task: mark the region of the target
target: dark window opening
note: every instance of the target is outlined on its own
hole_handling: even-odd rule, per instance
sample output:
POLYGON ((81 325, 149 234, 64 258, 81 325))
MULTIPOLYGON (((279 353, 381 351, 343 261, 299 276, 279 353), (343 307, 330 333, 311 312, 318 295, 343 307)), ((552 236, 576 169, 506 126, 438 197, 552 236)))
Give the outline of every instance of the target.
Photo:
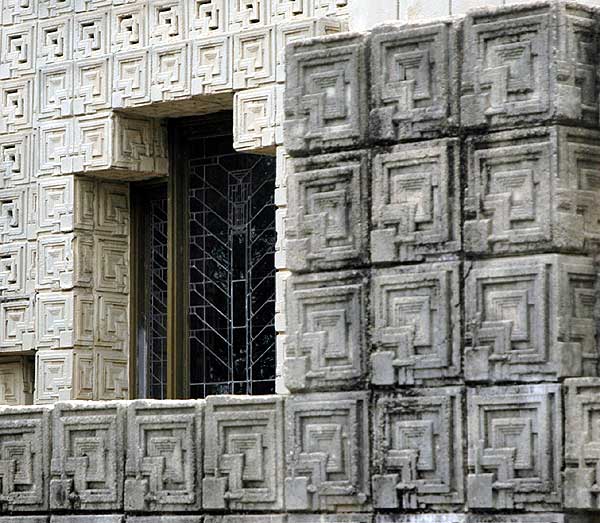
POLYGON ((137 194, 138 206, 140 292, 137 340, 138 393, 141 397, 168 398, 168 381, 176 378, 168 364, 170 351, 185 351, 175 360, 185 367, 182 374, 185 379, 184 395, 193 399, 215 394, 266 394, 274 392, 275 362, 275 278, 274 257, 276 236, 274 196, 275 184, 275 159, 267 156, 238 153, 232 148, 231 113, 221 113, 209 118, 183 119, 171 126, 171 176, 177 176, 177 183, 163 183, 133 191, 137 194), (169 321, 168 284, 173 286, 174 297, 187 311, 187 322, 169 321), (183 261, 185 265, 176 282, 168 279, 168 269, 183 261), (171 347, 168 328, 185 330, 179 336, 181 346, 171 347), (175 232, 169 230, 169 219, 180 224, 175 232), (182 244, 170 250, 166 239, 182 244), (179 203, 181 208, 169 208, 168 201, 179 203), (169 260, 173 253, 184 259, 169 260), (179 211, 180 220, 173 219, 179 211))

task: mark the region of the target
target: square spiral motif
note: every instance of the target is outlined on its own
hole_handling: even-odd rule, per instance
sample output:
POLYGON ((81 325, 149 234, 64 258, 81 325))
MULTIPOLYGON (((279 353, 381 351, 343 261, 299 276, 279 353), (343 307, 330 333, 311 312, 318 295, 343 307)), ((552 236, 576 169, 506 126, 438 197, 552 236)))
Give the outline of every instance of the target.
POLYGON ((562 436, 562 410, 560 385, 542 385, 480 388, 468 390, 468 461, 469 473, 467 478, 468 494, 468 504, 469 508, 508 510, 514 509, 542 511, 560 507, 561 496, 562 436))
POLYGON ((311 390, 328 389, 341 387, 347 389, 357 385, 364 374, 366 354, 366 340, 364 332, 367 324, 366 312, 365 277, 359 272, 339 272, 334 274, 324 273, 319 275, 293 276, 288 280, 287 293, 287 332, 285 344, 284 375, 286 386, 291 390, 311 390))
POLYGON ((373 262, 392 262, 419 261, 430 256, 437 256, 458 251, 460 247, 460 174, 458 141, 450 139, 397 146, 377 154, 373 161, 373 178, 371 247, 373 262))
POLYGON ((59 403, 53 410, 53 450, 51 466, 50 505, 52 509, 116 510, 122 506, 123 493, 122 488, 124 461, 124 405, 117 403, 108 404, 95 402, 86 404, 75 404, 59 403))
POLYGON ((460 371, 461 345, 460 322, 460 264, 456 262, 444 262, 413 267, 376 270, 373 274, 371 304, 373 331, 373 342, 377 350, 371 354, 372 384, 377 385, 402 385, 417 384, 458 377, 460 371))
POLYGON ((292 174, 288 175, 288 217, 285 224, 286 230, 286 245, 288 268, 299 271, 343 268, 364 262, 366 254, 368 209, 367 204, 367 181, 368 175, 367 154, 363 152, 354 152, 318 156, 307 159, 295 160, 292 174))
POLYGON ((282 508, 283 497, 282 470, 280 465, 283 459, 283 402, 281 398, 231 398, 209 397, 206 404, 205 415, 205 434, 203 494, 203 509, 260 510, 277 510, 282 508))
POLYGON ((182 511, 199 510, 201 506, 200 490, 199 485, 202 467, 202 405, 195 401, 183 401, 164 405, 159 402, 140 400, 129 405, 127 415, 127 449, 125 491, 125 511, 182 511))
POLYGON ((374 139, 383 141, 433 137, 445 133, 457 124, 457 112, 456 73, 453 60, 447 57, 457 54, 457 35, 451 24, 438 23, 400 31, 392 26, 384 26, 374 31, 370 41, 372 77, 373 81, 371 96, 373 107, 370 113, 370 128, 374 139))
POLYGON ((459 387, 446 387, 437 389, 420 389, 416 395, 388 394, 378 397, 375 408, 374 461, 377 473, 372 476, 374 507, 381 509, 402 509, 431 508, 442 510, 459 506, 464 501, 463 482, 463 470, 462 399, 464 390, 459 387))
POLYGON ((286 464, 287 476, 285 480, 286 508, 291 511, 364 511, 369 509, 370 488, 368 474, 369 465, 368 393, 360 392, 330 393, 291 396, 286 403, 286 464))
POLYGON ((597 272, 591 259, 577 256, 541 255, 527 258, 512 258, 475 262, 466 270, 467 274, 465 294, 466 326, 465 374, 466 380, 483 381, 521 381, 556 380, 561 377, 595 375, 598 356, 595 339, 597 272))

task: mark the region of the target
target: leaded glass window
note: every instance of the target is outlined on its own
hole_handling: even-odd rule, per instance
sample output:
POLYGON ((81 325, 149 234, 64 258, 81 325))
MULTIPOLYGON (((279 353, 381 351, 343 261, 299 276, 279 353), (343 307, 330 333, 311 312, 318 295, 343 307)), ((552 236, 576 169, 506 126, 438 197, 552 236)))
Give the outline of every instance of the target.
POLYGON ((269 156, 242 154, 232 148, 230 112, 208 119, 187 119, 173 125, 171 156, 173 165, 170 176, 177 176, 176 183, 153 188, 143 200, 144 276, 141 280, 145 288, 140 321, 142 327, 138 342, 139 393, 143 396, 161 398, 166 397, 168 351, 182 349, 168 346, 167 257, 166 237, 185 243, 181 249, 171 249, 180 263, 184 257, 187 270, 181 271, 180 280, 169 284, 180 290, 175 297, 187 312, 181 361, 185 368, 186 396, 199 398, 214 394, 262 394, 274 392, 275 360, 275 279, 274 256, 276 235, 274 198, 275 180, 275 159, 269 156), (179 212, 179 228, 168 235, 169 219, 176 221, 179 212), (178 202, 181 208, 167 210, 167 192, 171 202, 178 202))

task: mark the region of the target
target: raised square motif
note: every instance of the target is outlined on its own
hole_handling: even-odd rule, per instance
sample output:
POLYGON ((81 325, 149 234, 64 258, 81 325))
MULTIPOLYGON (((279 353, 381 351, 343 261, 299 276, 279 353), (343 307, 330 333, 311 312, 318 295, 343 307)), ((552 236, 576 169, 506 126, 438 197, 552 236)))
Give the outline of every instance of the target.
POLYGON ((360 146, 364 140, 366 123, 366 93, 365 42, 362 36, 344 34, 339 36, 335 35, 318 41, 292 42, 286 49, 286 85, 284 101, 285 113, 284 132, 286 149, 291 154, 304 155, 317 150, 360 146))
POLYGON ((346 18, 349 14, 349 10, 348 8, 350 0, 312 0, 314 3, 313 12, 313 16, 318 17, 333 16, 331 17, 346 18))
POLYGON ((373 342, 377 350, 371 354, 372 384, 377 385, 412 385, 457 378, 461 367, 461 337, 460 288, 461 274, 459 262, 445 262, 415 266, 376 270, 373 274, 371 304, 373 342))
POLYGON ((271 0, 271 22, 279 24, 300 20, 310 17, 312 12, 313 1, 309 0, 271 0))
POLYGON ((73 293, 69 292, 41 292, 37 294, 36 307, 36 312, 37 320, 36 327, 37 343, 40 348, 51 348, 55 349, 73 347, 73 293))
POLYGON ((19 357, 17 358, 3 358, 0 364, 0 401, 2 405, 10 405, 15 406, 30 405, 33 401, 33 392, 34 374, 32 358, 27 357, 19 357))
POLYGON ((456 86, 456 61, 448 57, 458 55, 457 37, 451 23, 436 23, 415 27, 406 27, 383 26, 372 34, 370 42, 372 75, 370 125, 371 136, 374 140, 391 141, 433 137, 446 134, 458 123, 458 113, 456 86))
POLYGON ((0 352, 30 351, 35 348, 35 338, 37 333, 34 329, 34 302, 33 298, 19 298, 17 299, 10 299, 0 302, 0 352))
POLYGON ((103 292, 96 294, 95 312, 96 330, 95 345, 99 347, 108 348, 120 351, 125 355, 128 348, 129 334, 129 297, 125 294, 116 294, 103 292))
POLYGON ((269 10, 270 0, 230 0, 229 25, 229 32, 243 31, 266 25, 270 23, 270 14, 269 10))
POLYGON ((65 176, 63 177, 53 177, 40 179, 37 184, 38 192, 38 203, 36 211, 38 232, 50 232, 55 233, 68 232, 73 229, 74 203, 74 195, 73 188, 74 180, 72 176, 65 176))
POLYGON ((98 58, 108 53, 109 46, 108 27, 108 11, 97 11, 95 12, 88 12, 80 15, 76 15, 74 19, 73 40, 73 56, 75 60, 91 58, 98 58))
POLYGON ((87 114, 92 114, 100 110, 109 108, 111 100, 111 83, 112 79, 111 62, 111 58, 101 58, 103 59, 80 60, 76 61, 74 67, 74 95, 73 106, 74 114, 78 115, 87 114))
POLYGON ((51 64, 72 59, 72 42, 71 37, 72 25, 72 21, 71 17, 62 17, 39 22, 37 30, 37 66, 51 64))
POLYGON ((54 349, 52 350, 37 350, 36 355, 35 390, 35 403, 40 404, 54 403, 60 400, 70 400, 72 395, 73 375, 73 349, 60 350, 54 349))
POLYGON ((276 58, 275 47, 275 29, 271 26, 250 31, 245 31, 234 35, 233 53, 235 58, 233 62, 233 89, 239 89, 259 86, 266 83, 272 83, 275 79, 275 62, 276 58))
POLYGON ((39 11, 38 16, 40 19, 53 18, 73 12, 75 0, 38 0, 38 9, 39 11))
POLYGON ((509 258, 475 262, 466 268, 465 306, 466 322, 465 374, 466 380, 485 381, 521 381, 556 380, 562 377, 593 375, 597 373, 598 352, 595 342, 596 331, 595 292, 597 272, 591 259, 577 256, 541 255, 524 258, 509 258))
POLYGON ((73 241, 73 234, 65 235, 47 235, 39 236, 37 241, 38 263, 37 289, 49 289, 56 290, 73 288, 74 282, 74 255, 72 243, 73 241))
POLYGON ((457 252, 460 248, 460 153, 457 140, 450 139, 397 146, 383 151, 374 157, 372 179, 372 210, 371 255, 373 262, 395 262, 420 261, 429 257, 457 252))
POLYGON ((274 87, 263 87, 261 88, 243 90, 234 94, 234 121, 233 125, 234 143, 234 148, 241 151, 246 150, 271 152, 275 148, 276 102, 276 93, 274 87))
POLYGON ((94 350, 95 381, 95 399, 104 400, 108 400, 129 399, 129 377, 128 354, 118 350, 116 351, 99 348, 94 350))
POLYGON ((125 411, 121 403, 58 403, 54 408, 52 416, 53 430, 50 493, 50 509, 66 510, 115 510, 121 508, 123 499, 124 437, 125 411))
POLYGON ((105 234, 109 234, 113 237, 118 236, 125 236, 129 235, 130 220, 129 194, 129 186, 125 183, 113 183, 104 181, 100 181, 97 188, 98 196, 96 230, 105 234))
POLYGON ((112 106, 115 108, 139 105, 149 103, 150 89, 150 84, 148 51, 144 50, 125 53, 119 53, 114 56, 114 74, 113 83, 112 106))
POLYGON ((242 510, 277 510, 282 508, 283 496, 283 471, 281 464, 284 458, 283 451, 283 398, 267 397, 238 398, 210 397, 206 401, 205 418, 205 430, 203 496, 203 506, 204 510, 219 509, 242 510))
POLYGON ((288 268, 299 271, 342 268, 363 263, 368 255, 367 249, 368 195, 368 161, 367 154, 363 152, 353 152, 319 156, 293 161, 293 173, 288 178, 288 217, 286 221, 286 244, 288 268))
POLYGON ((21 184, 28 184, 31 178, 32 144, 32 134, 25 132, 18 133, 20 134, 0 136, 0 189, 5 189, 12 188, 21 184))
POLYGON ((286 314, 287 323, 285 344, 284 375, 286 387, 291 390, 335 390, 353 388, 364 377, 366 353, 366 340, 364 334, 366 326, 366 314, 365 277, 359 272, 337 272, 332 274, 326 273, 292 277, 287 281, 286 296, 287 309, 286 314))
POLYGON ((113 9, 111 13, 112 24, 111 47, 113 53, 126 52, 144 49, 147 45, 147 4, 142 4, 134 3, 118 7, 113 9))
POLYGON ((464 390, 458 386, 432 389, 418 389, 417 393, 409 396, 400 393, 380 395, 376 401, 374 420, 374 462, 376 474, 372 476, 373 503, 376 508, 401 510, 420 509, 446 510, 459 507, 464 501, 463 480, 463 426, 462 406, 464 390))
POLYGON ((155 45, 179 42, 186 39, 187 26, 186 9, 186 3, 182 0, 150 0, 149 7, 149 42, 151 46, 155 45))
POLYGON ((1 34, 0 57, 0 80, 16 79, 17 77, 34 72, 35 64, 35 23, 26 23, 18 25, 4 28, 1 34))
POLYGON ((16 188, 0 190, 0 243, 8 243, 15 240, 25 239, 27 232, 26 228, 27 218, 27 190, 21 186, 16 188))
POLYGON ((468 470, 467 483, 469 509, 519 510, 542 511, 560 507, 561 498, 562 436, 562 410, 560 385, 540 385, 477 388, 468 391, 468 470))
POLYGON ((37 0, 3 0, 2 7, 2 11, 0 17, 1 25, 8 26, 31 20, 37 19, 37 0))
POLYGON ((190 23, 190 36, 192 40, 214 36, 228 31, 228 18, 229 2, 226 0, 194 0, 191 4, 190 23))
POLYGON ((95 235, 95 241, 96 273, 97 271, 96 284, 96 290, 114 292, 125 294, 129 293, 129 246, 127 240, 110 236, 103 236, 95 235))
POLYGON ((0 494, 0 502, 5 512, 20 512, 46 511, 48 507, 47 497, 49 457, 47 451, 50 441, 49 420, 50 410, 39 406, 31 407, 20 407, 4 408, 0 413, 0 478, 2 482, 2 490, 0 494))
POLYGON ((151 52, 151 76, 152 82, 150 92, 151 101, 155 102, 180 98, 190 96, 190 85, 191 75, 189 75, 190 59, 190 48, 188 43, 183 43, 164 46, 156 46, 151 52))
POLYGON ((24 130, 29 130, 32 124, 32 108, 33 104, 32 79, 9 81, 5 80, 0 83, 0 133, 4 134, 24 130))
POLYGON ((465 250, 476 253, 489 252, 493 253, 516 252, 536 249, 551 244, 553 236, 553 215, 552 211, 553 195, 552 186, 557 175, 553 155, 557 143, 551 130, 542 129, 527 131, 511 131, 470 138, 467 142, 468 176, 464 206, 465 218, 464 230, 465 250))
POLYGON ((286 403, 286 467, 287 475, 285 482, 286 509, 290 511, 369 511, 370 490, 368 470, 369 462, 368 392, 344 392, 290 396, 286 403))
POLYGON ((37 119, 44 119, 48 118, 57 119, 63 117, 70 116, 73 111, 74 88, 73 77, 73 65, 70 63, 60 63, 58 64, 42 67, 38 70, 36 86, 38 90, 37 97, 38 101, 36 115, 37 119))
POLYGON ((191 88, 192 95, 200 95, 232 90, 232 77, 233 61, 231 36, 223 36, 207 39, 196 40, 192 44, 192 60, 191 69, 192 73, 191 88))
POLYGON ((202 464, 203 435, 202 422, 202 403, 197 401, 184 401, 172 402, 167 405, 163 403, 141 400, 129 404, 127 415, 127 447, 125 493, 125 511, 162 511, 166 512, 199 510, 201 506, 200 483, 202 464))
POLYGON ((39 124, 37 159, 38 157, 37 175, 58 175, 72 172, 72 158, 73 128, 72 121, 68 119, 66 120, 53 120, 39 124))
POLYGON ((600 507, 598 466, 600 461, 600 378, 579 378, 565 380, 566 395, 565 406, 566 419, 565 426, 565 453, 566 467, 564 471, 564 500, 565 506, 571 509, 587 509, 596 510, 600 507))
POLYGON ((27 246, 26 242, 11 242, 9 243, 0 244, 0 296, 4 298, 11 296, 26 296, 27 256, 27 246))

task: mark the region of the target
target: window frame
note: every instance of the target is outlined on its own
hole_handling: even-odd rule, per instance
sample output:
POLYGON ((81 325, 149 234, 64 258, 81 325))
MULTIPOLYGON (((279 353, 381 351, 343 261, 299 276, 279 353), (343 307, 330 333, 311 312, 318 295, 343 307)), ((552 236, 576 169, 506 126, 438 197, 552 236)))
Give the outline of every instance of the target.
MULTIPOLYGON (((144 211, 146 191, 159 184, 166 184, 167 200, 167 317, 166 354, 167 363, 165 399, 186 399, 190 398, 189 349, 189 244, 189 177, 184 175, 188 122, 192 125, 197 123, 198 116, 188 118, 168 119, 167 124, 169 155, 168 176, 133 184, 130 192, 131 212, 130 233, 131 242, 130 259, 132 290, 130 316, 130 357, 129 362, 130 398, 147 397, 148 390, 140 391, 140 373, 138 353, 144 348, 139 326, 145 323, 145 306, 148 292, 145 283, 144 250, 144 211)), ((200 118, 219 117, 220 113, 205 115, 200 118)))

